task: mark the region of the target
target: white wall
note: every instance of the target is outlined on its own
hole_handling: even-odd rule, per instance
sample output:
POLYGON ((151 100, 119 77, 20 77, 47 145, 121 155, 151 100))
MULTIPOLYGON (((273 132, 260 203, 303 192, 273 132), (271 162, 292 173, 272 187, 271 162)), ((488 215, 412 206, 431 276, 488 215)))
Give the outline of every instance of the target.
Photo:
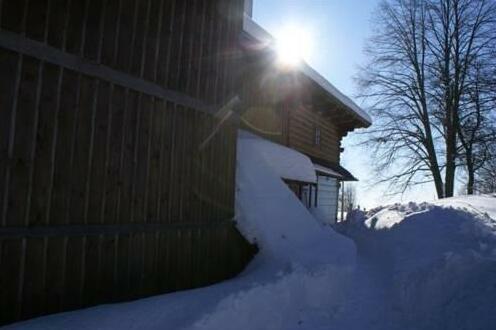
POLYGON ((325 176, 317 176, 318 188, 317 213, 321 221, 326 222, 324 223, 334 224, 336 221, 338 198, 338 181, 334 178, 329 177, 325 176))
POLYGON ((244 0, 244 11, 247 16, 252 17, 253 4, 253 0, 244 0))

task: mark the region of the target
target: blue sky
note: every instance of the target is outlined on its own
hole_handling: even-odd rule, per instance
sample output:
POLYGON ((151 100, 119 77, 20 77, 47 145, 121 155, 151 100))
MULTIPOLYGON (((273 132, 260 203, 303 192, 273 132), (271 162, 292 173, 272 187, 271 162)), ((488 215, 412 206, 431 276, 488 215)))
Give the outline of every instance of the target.
MULTIPOLYGON (((307 62, 339 89, 360 104, 354 96, 357 91, 352 78, 357 74, 358 65, 365 65, 366 59, 363 55, 363 48, 371 30, 371 17, 380 0, 254 0, 253 15, 254 20, 274 35, 282 26, 291 25, 304 26, 311 38, 313 46, 307 62)), ((367 151, 356 145, 357 136, 352 133, 343 140, 345 151, 342 156, 342 164, 361 180, 356 184, 358 192, 359 202, 362 207, 370 208, 381 204, 399 201, 417 201, 436 198, 431 186, 418 187, 408 192, 403 196, 383 197, 386 187, 374 185, 374 177, 371 171, 371 158, 367 151)))

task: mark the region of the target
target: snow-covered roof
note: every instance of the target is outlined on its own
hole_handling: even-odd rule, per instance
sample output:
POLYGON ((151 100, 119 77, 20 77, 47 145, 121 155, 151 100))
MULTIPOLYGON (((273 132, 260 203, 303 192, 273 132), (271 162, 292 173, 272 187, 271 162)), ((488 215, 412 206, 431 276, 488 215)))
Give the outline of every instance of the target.
MULTIPOLYGON (((348 111, 356 116, 367 125, 371 125, 372 121, 371 117, 362 109, 348 97, 341 92, 314 69, 305 62, 303 61, 300 67, 301 72, 305 74, 309 78, 344 105, 348 111)), ((243 27, 244 32, 261 42, 267 43, 267 45, 273 45, 274 37, 268 32, 260 26, 249 16, 244 14, 243 27)))
POLYGON ((239 130, 239 136, 245 141, 249 141, 261 156, 277 175, 284 179, 310 183, 316 183, 316 174, 314 166, 309 157, 297 151, 278 144, 274 143, 243 130, 239 130))
POLYGON ((314 164, 314 167, 316 171, 321 172, 330 176, 341 179, 342 177, 343 179, 343 175, 327 167, 316 164, 314 164))

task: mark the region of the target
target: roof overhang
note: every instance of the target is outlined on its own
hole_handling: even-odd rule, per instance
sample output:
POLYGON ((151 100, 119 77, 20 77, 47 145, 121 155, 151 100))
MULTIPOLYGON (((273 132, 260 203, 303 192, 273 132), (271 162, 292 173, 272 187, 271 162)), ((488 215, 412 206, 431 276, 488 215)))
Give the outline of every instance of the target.
MULTIPOLYGON (((359 121, 362 127, 367 127, 371 125, 372 121, 371 117, 362 109, 348 97, 341 92, 314 69, 304 61, 299 67, 299 71, 321 88, 329 97, 336 100, 342 105, 344 110, 359 121)), ((274 45, 274 37, 245 14, 243 22, 243 32, 249 37, 264 45, 264 48, 275 52, 274 45)))
POLYGON ((351 174, 347 169, 338 164, 331 163, 327 161, 313 157, 310 157, 317 173, 317 174, 321 175, 328 176, 335 178, 341 181, 358 181, 358 179, 351 174))
POLYGON ((314 164, 315 171, 320 175, 328 176, 339 179, 343 179, 344 178, 342 174, 327 167, 316 164, 314 164))

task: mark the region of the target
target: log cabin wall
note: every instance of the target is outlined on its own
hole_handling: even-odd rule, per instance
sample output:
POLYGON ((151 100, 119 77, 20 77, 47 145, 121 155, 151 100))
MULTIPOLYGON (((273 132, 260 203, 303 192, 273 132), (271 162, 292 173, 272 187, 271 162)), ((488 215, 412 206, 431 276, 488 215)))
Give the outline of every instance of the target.
POLYGON ((254 133, 262 137, 277 143, 285 145, 287 144, 287 138, 286 123, 287 117, 283 106, 279 105, 265 105, 261 104, 250 106, 248 109, 241 117, 241 127, 254 133))
POLYGON ((330 118, 324 115, 322 111, 318 111, 311 105, 305 105, 301 104, 289 109, 289 133, 287 145, 309 156, 324 160, 334 164, 339 164, 340 158, 340 148, 342 135, 336 123, 330 118), (315 139, 316 129, 320 130, 320 142, 316 143, 315 139))
POLYGON ((251 106, 243 115, 241 121, 241 127, 269 140, 292 148, 309 156, 324 160, 334 164, 339 164, 340 158, 340 149, 343 136, 337 124, 333 122, 331 118, 316 110, 310 105, 291 103, 287 104, 263 105, 251 106), (320 129, 320 144, 315 144, 315 130, 320 129))
POLYGON ((213 112, 235 89, 236 43, 241 27, 243 0, 0 0, 0 325, 36 316, 110 302, 120 301, 209 284, 233 276, 243 268, 254 251, 233 226, 237 123, 226 124, 204 149, 197 148, 218 122, 213 112))
POLYGON ((249 92, 251 102, 241 117, 241 127, 269 140, 292 148, 314 158, 339 165, 341 141, 347 131, 327 113, 339 113, 343 111, 329 103, 317 103, 323 96, 314 96, 316 87, 300 74, 282 75, 272 68, 263 67, 256 74, 258 78, 252 79, 255 85, 249 92), (315 144, 315 129, 320 130, 320 142, 315 144))

